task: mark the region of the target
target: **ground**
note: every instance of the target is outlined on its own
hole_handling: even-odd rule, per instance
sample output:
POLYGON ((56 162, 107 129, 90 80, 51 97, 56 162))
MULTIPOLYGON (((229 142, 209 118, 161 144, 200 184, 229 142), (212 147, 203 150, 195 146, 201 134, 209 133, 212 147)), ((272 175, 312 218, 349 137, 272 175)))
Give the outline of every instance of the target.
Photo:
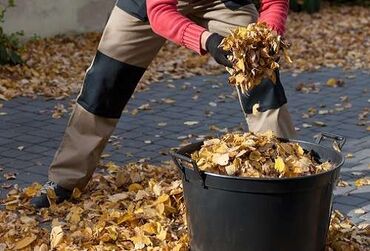
MULTIPOLYGON (((184 208, 179 178, 175 168, 164 169, 171 160, 167 153, 170 149, 202 139, 207 136, 218 136, 228 131, 248 129, 233 88, 228 85, 225 69, 217 64, 207 55, 200 57, 186 49, 167 43, 150 66, 125 110, 121 119, 102 156, 103 167, 109 172, 108 176, 96 175, 82 195, 75 189, 73 203, 67 202, 36 213, 27 202, 39 189, 37 183, 20 193, 20 189, 35 182, 44 183, 47 179, 48 167, 59 144, 75 99, 83 81, 84 73, 91 62, 101 35, 99 32, 73 35, 63 34, 55 37, 29 40, 21 53, 24 64, 14 66, 6 65, 0 67, 0 201, 9 192, 5 205, 8 210, 0 210, 0 249, 22 247, 32 250, 47 250, 49 246, 58 245, 58 250, 66 250, 65 246, 81 248, 81 243, 98 247, 112 244, 115 248, 125 246, 130 250, 134 247, 152 244, 154 248, 184 249, 188 244, 184 219, 184 208), (175 202, 176 213, 167 214, 175 202), (156 165, 137 164, 148 162, 156 165), (157 213, 153 214, 154 205, 157 213), (162 241, 167 238, 168 243, 162 241)), ((321 11, 312 15, 305 13, 289 13, 285 36, 292 45, 289 51, 293 64, 280 60, 282 72, 282 81, 287 93, 290 110, 301 140, 312 141, 321 132, 330 132, 344 136, 347 140, 342 152, 347 159, 341 169, 340 181, 334 192, 334 208, 349 216, 357 226, 350 224, 336 212, 332 215, 327 244, 328 250, 367 250, 370 218, 370 87, 369 83, 370 55, 370 8, 351 5, 323 4, 321 11)), ((325 141, 330 148, 331 142, 325 141)))
MULTIPOLYGON (((103 155, 103 162, 112 161, 120 164, 137 161, 146 161, 157 164, 171 159, 167 154, 171 148, 201 139, 207 135, 220 135, 227 130, 247 129, 246 123, 232 87, 227 84, 227 74, 203 77, 195 77, 179 80, 166 80, 151 85, 148 90, 137 92, 128 104, 118 125, 103 155)), ((370 176, 370 133, 367 127, 367 115, 370 104, 369 73, 360 70, 344 71, 337 69, 323 68, 317 71, 300 73, 282 72, 282 81, 287 93, 289 106, 295 125, 299 131, 299 139, 313 141, 315 135, 321 132, 329 132, 345 136, 347 141, 343 149, 346 161, 341 170, 341 184, 335 190, 334 207, 350 217, 355 223, 370 222, 370 186, 355 187, 354 182, 360 178, 370 176), (332 77, 342 86, 334 87, 328 86, 327 81, 332 77)), ((9 184, 19 184, 22 188, 36 181, 41 183, 46 181, 48 167, 61 139, 68 120, 73 97, 62 100, 47 100, 41 97, 35 99, 20 97, 4 102, 0 114, 0 171, 1 197, 5 196, 9 184), (16 176, 14 180, 10 179, 13 174, 16 176)))

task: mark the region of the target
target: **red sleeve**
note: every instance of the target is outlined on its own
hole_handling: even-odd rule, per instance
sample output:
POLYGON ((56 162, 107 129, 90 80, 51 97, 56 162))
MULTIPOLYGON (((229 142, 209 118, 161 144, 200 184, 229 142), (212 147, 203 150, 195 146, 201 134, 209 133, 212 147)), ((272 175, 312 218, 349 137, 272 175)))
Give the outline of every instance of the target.
POLYGON ((285 32, 285 23, 287 18, 289 7, 289 0, 261 0, 261 4, 259 21, 267 23, 271 28, 275 30, 281 35, 285 32))
POLYGON ((200 54, 204 53, 201 48, 201 35, 206 29, 198 25, 178 12, 177 7, 178 0, 147 0, 147 10, 149 21, 154 32, 167 39, 184 46, 195 51, 200 54))

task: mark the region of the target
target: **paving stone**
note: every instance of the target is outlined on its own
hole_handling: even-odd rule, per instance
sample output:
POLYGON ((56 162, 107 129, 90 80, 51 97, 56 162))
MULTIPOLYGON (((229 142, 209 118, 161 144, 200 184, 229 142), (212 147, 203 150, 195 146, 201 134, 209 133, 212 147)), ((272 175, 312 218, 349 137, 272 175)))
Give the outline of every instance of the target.
POLYGON ((39 146, 48 147, 46 148, 52 149, 56 149, 59 145, 62 138, 61 136, 57 137, 56 137, 52 140, 43 142, 43 143, 37 145, 39 146))
POLYGON ((25 152, 22 153, 24 154, 20 154, 14 158, 18 159, 17 160, 29 161, 34 159, 37 158, 37 155, 25 152))
POLYGON ((367 222, 370 222, 370 213, 368 213, 366 214, 359 217, 359 218, 367 222))
POLYGON ((2 153, 0 153, 0 156, 3 156, 9 158, 13 158, 18 156, 20 151, 18 150, 11 149, 11 150, 6 151, 2 153))
POLYGON ((365 202, 359 205, 359 206, 367 212, 370 212, 370 201, 369 200, 365 202))
POLYGON ((50 148, 38 145, 35 145, 28 147, 23 150, 23 151, 37 154, 41 153, 41 154, 49 150, 50 148))
POLYGON ((347 214, 353 210, 357 209, 357 207, 356 206, 352 206, 344 204, 337 203, 333 203, 333 208, 340 211, 341 213, 346 214, 347 214))
POLYGON ((26 160, 22 160, 13 158, 9 159, 11 160, 4 166, 16 169, 20 171, 28 167, 32 166, 32 162, 26 160))
POLYGON ((344 194, 344 196, 349 194, 349 193, 357 188, 349 186, 348 186, 346 187, 336 187, 333 192, 333 193, 335 196, 339 195, 337 196, 341 195, 343 196, 344 194))
POLYGON ((366 202, 366 199, 360 198, 361 197, 349 196, 337 196, 334 198, 334 202, 337 203, 349 205, 353 206, 357 206, 361 204, 362 203, 366 202))
POLYGON ((24 134, 20 136, 14 138, 15 141, 24 142, 28 143, 37 144, 47 141, 47 139, 39 137, 35 137, 32 135, 24 135, 24 134))
POLYGON ((47 176, 29 172, 26 172, 19 175, 19 180, 23 181, 26 183, 24 184, 30 185, 35 182, 37 182, 41 184, 45 183, 47 180, 47 176))
POLYGON ((36 165, 34 164, 25 169, 26 172, 38 174, 44 176, 46 176, 48 174, 49 166, 47 165, 36 165))
POLYGON ((361 187, 360 187, 350 192, 350 196, 351 195, 362 198, 366 199, 370 201, 370 186, 363 186, 361 187))
POLYGON ((360 224, 365 222, 365 220, 357 217, 352 217, 349 219, 353 222, 352 223, 356 224, 360 224))
POLYGON ((11 160, 10 158, 5 158, 0 156, 0 167, 4 166, 4 165, 9 163, 11 160))

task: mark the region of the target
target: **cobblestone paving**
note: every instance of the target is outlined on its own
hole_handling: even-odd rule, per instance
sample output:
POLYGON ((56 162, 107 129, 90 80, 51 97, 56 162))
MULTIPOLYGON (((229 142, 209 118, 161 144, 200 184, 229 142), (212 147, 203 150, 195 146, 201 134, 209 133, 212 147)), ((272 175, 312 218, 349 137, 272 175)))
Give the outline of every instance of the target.
MULTIPOLYGON (((221 135, 224 128, 247 130, 241 110, 231 87, 227 85, 226 75, 207 77, 195 77, 183 80, 167 81, 152 85, 149 90, 137 93, 129 103, 111 140, 105 150, 106 156, 103 161, 111 160, 120 164, 144 159, 154 163, 170 160, 166 153, 171 147, 176 147, 183 143, 195 141, 204 135, 221 135), (186 121, 197 121, 192 125, 185 125, 186 121), (134 110, 141 107, 138 112, 134 110)), ((338 69, 327 69, 316 72, 298 74, 282 73, 282 80, 286 90, 295 125, 299 128, 299 139, 313 141, 313 136, 323 131, 335 133, 347 137, 347 142, 343 150, 345 154, 351 153, 353 157, 346 160, 341 172, 341 178, 350 185, 343 187, 338 187, 335 191, 334 207, 349 215, 354 222, 370 221, 370 186, 354 187, 354 181, 362 177, 370 175, 370 135, 365 126, 358 126, 358 114, 370 105, 370 74, 362 72, 343 72, 338 69), (318 93, 305 94, 294 90, 299 83, 314 83, 322 83, 317 86, 321 89, 318 93), (318 114, 310 118, 302 118, 302 114, 312 107, 318 110, 342 109, 344 103, 344 111, 338 111, 331 114, 318 114), (325 85, 326 81, 332 77, 343 79, 345 83, 344 87, 332 88, 325 85), (324 122, 326 126, 322 127, 314 121, 324 122), (358 214, 358 208, 362 208, 365 213, 358 214)), ((0 185, 17 183, 21 186, 28 185, 35 181, 44 182, 47 178, 47 170, 64 131, 70 109, 61 119, 53 119, 51 115, 55 104, 63 104, 68 108, 71 100, 57 101, 53 100, 47 101, 42 99, 17 98, 11 101, 3 102, 4 106, 0 111, 0 181, 0 185), (5 180, 7 173, 16 173, 16 180, 5 180)), ((0 196, 4 197, 8 189, 0 188, 0 196)))

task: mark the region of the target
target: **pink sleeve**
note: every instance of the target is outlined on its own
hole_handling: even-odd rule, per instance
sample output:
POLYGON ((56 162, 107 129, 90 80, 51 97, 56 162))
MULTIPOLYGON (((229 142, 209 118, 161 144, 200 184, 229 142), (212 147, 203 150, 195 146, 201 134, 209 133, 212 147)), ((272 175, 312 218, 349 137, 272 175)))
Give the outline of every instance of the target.
POLYGON ((198 25, 178 12, 177 7, 177 0, 147 0, 147 10, 149 21, 154 32, 167 39, 184 46, 195 51, 200 54, 204 53, 201 48, 201 35, 206 29, 198 25))
POLYGON ((285 32, 285 23, 287 18, 289 7, 289 0, 261 0, 261 4, 259 21, 267 23, 271 28, 275 30, 281 35, 285 32))

